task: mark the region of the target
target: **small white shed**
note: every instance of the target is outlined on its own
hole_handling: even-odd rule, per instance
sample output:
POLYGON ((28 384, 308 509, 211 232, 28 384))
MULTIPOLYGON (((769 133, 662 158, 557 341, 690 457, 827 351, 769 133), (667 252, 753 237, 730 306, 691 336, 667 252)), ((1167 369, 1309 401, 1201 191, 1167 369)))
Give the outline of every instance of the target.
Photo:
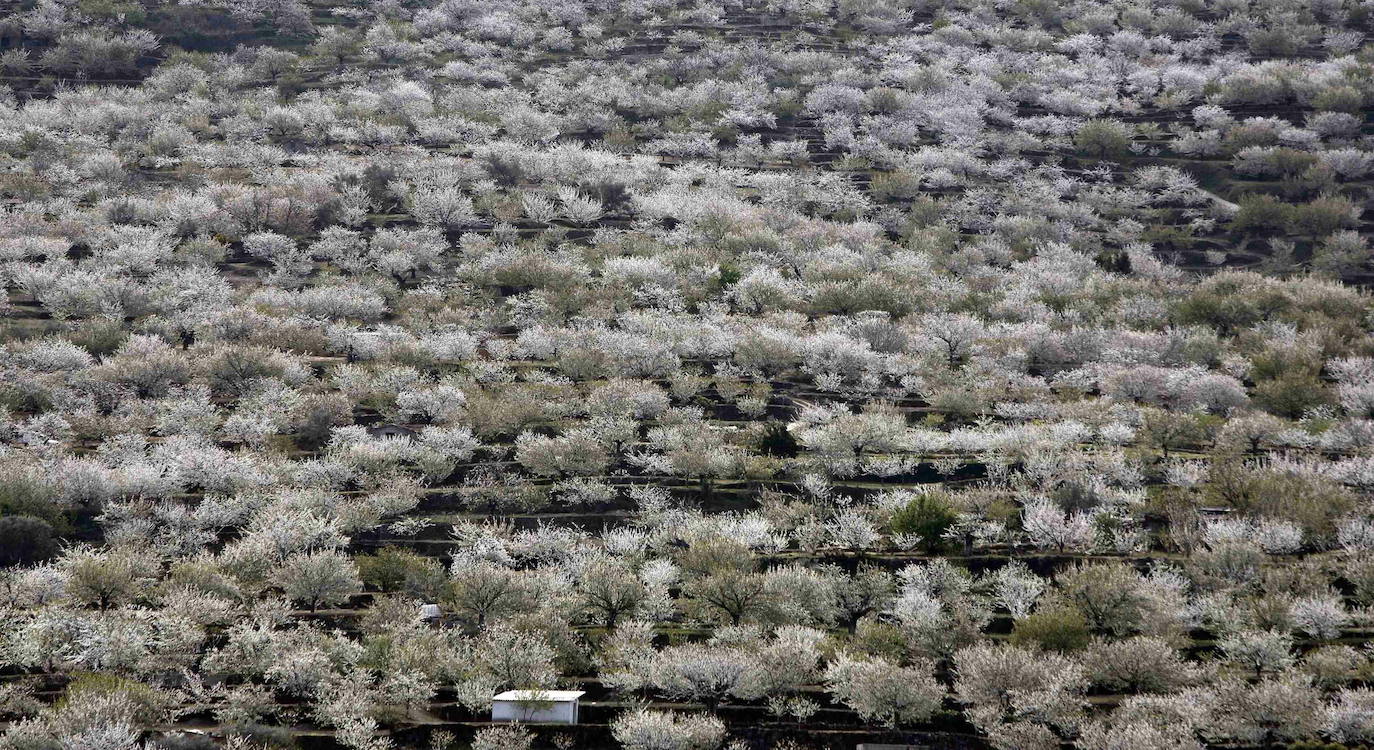
POLYGON ((492 706, 492 720, 540 723, 578 724, 579 701, 586 691, 554 690, 510 690, 494 696, 492 706))
POLYGON ((441 611, 439 605, 432 603, 421 604, 419 609, 420 619, 426 622, 437 620, 441 617, 441 611))

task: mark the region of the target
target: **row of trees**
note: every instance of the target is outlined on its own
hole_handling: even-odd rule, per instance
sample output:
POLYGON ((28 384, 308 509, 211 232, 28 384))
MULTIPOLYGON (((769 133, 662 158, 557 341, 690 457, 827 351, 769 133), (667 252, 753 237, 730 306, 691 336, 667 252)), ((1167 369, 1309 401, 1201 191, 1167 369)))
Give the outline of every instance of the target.
MULTIPOLYGON (((779 718, 808 722, 829 698, 869 721, 895 727, 925 722, 955 706, 998 747, 1055 747, 1067 737, 1083 748, 1106 747, 1124 731, 1141 747, 1199 746, 1203 740, 1264 743, 1321 734, 1344 743, 1369 740, 1367 654, 1335 641, 1365 614, 1348 608, 1323 569, 1341 557, 1279 567, 1245 557, 1238 533, 1214 530, 1184 570, 1160 564, 1145 574, 1123 562, 1082 563, 1065 568, 1050 582, 1015 560, 979 576, 939 558, 891 571, 869 564, 849 573, 835 565, 777 564, 760 573, 746 543, 697 531, 686 546, 637 543, 623 533, 600 538, 551 528, 523 535, 488 526, 454 528, 454 562, 446 572, 433 559, 392 549, 353 560, 335 550, 343 538, 318 531, 308 539, 293 525, 272 530, 271 544, 229 546, 218 554, 150 555, 136 536, 120 532, 106 549, 74 548, 50 565, 7 571, 3 581, 8 625, 0 652, 14 668, 102 673, 110 679, 73 684, 70 699, 48 709, 25 697, 21 682, 8 686, 6 712, 23 719, 4 735, 9 747, 96 741, 79 693, 131 726, 165 722, 180 713, 211 711, 228 730, 253 736, 282 711, 278 697, 301 697, 347 747, 369 747, 377 725, 403 723, 446 685, 471 710, 484 711, 494 693, 512 687, 552 687, 564 676, 591 670, 611 691, 714 708, 725 702, 758 703, 779 718), (293 618, 290 601, 309 608, 341 605, 362 588, 360 577, 379 592, 348 635, 293 618), (661 624, 680 619, 712 627, 709 638, 660 643, 661 624), (1216 651, 1202 659, 1185 657, 1176 646, 1199 628, 1212 634, 1216 651), (451 630, 427 627, 417 618, 418 604, 436 599, 453 618, 451 630), (1088 693, 1128 695, 1109 715, 1085 711, 1088 693), (987 638, 990 626, 1011 620, 1009 643, 987 638)), ((693 736, 713 720, 631 713, 616 722, 615 735, 632 748, 640 731, 693 736)), ((1335 573, 1369 597, 1369 561, 1362 555, 1345 558, 1335 573)))
MULTIPOLYGON (((1374 599, 1374 346, 1368 293, 1342 283, 1365 272, 1369 254, 1362 213, 1371 162, 1362 120, 1373 82, 1359 3, 1189 5, 878 0, 823 2, 382 2, 324 10, 292 1, 188 6, 41 1, 0 17, 0 198, 0 674, 0 750, 198 748, 178 727, 213 721, 211 742, 243 750, 291 746, 293 727, 322 730, 350 750, 393 748, 383 729, 416 730, 442 716, 481 720, 498 691, 583 686, 622 703, 604 730, 630 750, 747 748, 746 722, 802 735, 844 725, 870 734, 953 730, 999 750, 1164 750, 1299 742, 1374 743, 1367 631, 1374 599), (422 604, 438 604, 442 622, 421 622, 422 604)), ((430 726, 433 749, 520 750, 578 740, 505 725, 455 735, 430 726)))

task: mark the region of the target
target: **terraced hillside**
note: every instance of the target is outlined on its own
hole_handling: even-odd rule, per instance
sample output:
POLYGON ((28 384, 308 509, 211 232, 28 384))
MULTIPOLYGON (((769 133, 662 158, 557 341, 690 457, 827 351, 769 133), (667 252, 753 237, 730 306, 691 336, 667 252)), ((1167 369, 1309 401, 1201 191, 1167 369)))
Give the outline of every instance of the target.
POLYGON ((1369 253, 1374 49, 1365 42, 1372 7, 1356 0, 1014 0, 515 0, 325 4, 42 0, 0 5, 0 705, 0 750, 334 749, 527 750, 837 750, 881 742, 944 750, 1180 750, 1208 748, 1354 749, 1374 741, 1374 346, 1369 253), (492 696, 513 689, 585 691, 576 725, 491 723, 492 696))

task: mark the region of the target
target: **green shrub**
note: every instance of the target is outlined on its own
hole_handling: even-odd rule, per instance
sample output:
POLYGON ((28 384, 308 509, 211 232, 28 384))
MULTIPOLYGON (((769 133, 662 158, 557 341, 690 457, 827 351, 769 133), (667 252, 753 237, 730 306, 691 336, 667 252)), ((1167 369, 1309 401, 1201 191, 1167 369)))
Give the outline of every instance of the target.
POLYGON ((1080 127, 1074 137, 1074 145, 1081 152, 1101 158, 1124 155, 1129 152, 1132 134, 1132 130, 1128 125, 1114 120, 1096 119, 1090 120, 1080 127))
POLYGON ((1047 650, 1066 652, 1081 650, 1087 646, 1091 637, 1089 625, 1086 619, 1077 609, 1066 606, 1057 606, 1036 612, 1016 622, 1009 640, 1016 646, 1032 646, 1047 650))
POLYGON ((1270 346, 1250 357, 1251 366, 1249 374, 1250 378, 1256 382, 1275 379, 1296 374, 1315 378, 1320 374, 1323 358, 1320 353, 1309 347, 1287 346, 1281 344, 1270 346))
POLYGON ((1356 510, 1360 502, 1352 491, 1329 479, 1302 476, 1254 467, 1239 460, 1218 460, 1210 466, 1204 491, 1205 502, 1209 505, 1234 508, 1247 516, 1278 518, 1292 521, 1302 527, 1314 541, 1331 537, 1335 531, 1336 520, 1356 510))
POLYGON ((1345 112, 1350 114, 1359 115, 1364 105, 1364 95, 1357 89, 1350 86, 1336 86, 1323 90, 1313 97, 1312 106, 1319 111, 1345 112))
POLYGON ((1315 154, 1290 148, 1279 148, 1269 153, 1267 159, 1268 165, 1273 172, 1280 175, 1297 175, 1301 174, 1319 162, 1315 154))
POLYGON ((1273 379, 1262 381, 1255 386, 1253 393, 1254 401, 1267 411, 1276 415, 1293 419, 1302 417, 1305 412, 1312 408, 1334 404, 1334 399, 1329 388, 1318 378, 1313 375, 1301 372, 1290 372, 1273 379))
POLYGON ((895 513, 890 523, 890 528, 893 534, 910 534, 921 538, 921 546, 928 551, 933 551, 944 545, 943 534, 957 520, 957 513, 944 493, 928 492, 918 495, 895 513))
POLYGON ((1259 230, 1283 231, 1294 224, 1294 206, 1280 200, 1274 196, 1262 193, 1248 193, 1238 200, 1239 209, 1231 223, 1232 230, 1245 232, 1259 230))
POLYGON ((1260 193, 1251 193, 1241 197, 1238 202, 1239 208, 1231 224, 1231 230, 1244 232, 1267 231, 1289 234, 1326 235, 1355 224, 1357 215, 1355 204, 1341 195, 1326 195, 1304 204, 1289 204, 1271 195, 1260 193))
POLYGON ((1266 147, 1275 146, 1279 143, 1278 137, 1273 128, 1259 124, 1250 124, 1242 122, 1231 126, 1225 131, 1222 141, 1225 152, 1233 154, 1252 146, 1266 147))
POLYGON ((896 662, 905 658, 909 645, 908 639, 899 627, 893 624, 869 618, 865 618, 858 623, 855 634, 847 645, 856 652, 884 658, 896 662))
POLYGON ((54 488, 32 477, 11 475, 0 478, 0 516, 26 516, 42 520, 48 524, 58 536, 71 532, 71 524, 58 504, 54 488))
POLYGON ((870 191, 873 197, 878 200, 888 200, 893 199, 908 200, 913 199, 920 194, 920 179, 909 173, 904 171, 875 173, 870 182, 870 191))
POLYGON ((360 555, 355 558, 361 580, 370 587, 388 593, 404 590, 417 595, 431 595, 437 592, 434 582, 442 577, 443 571, 436 561, 409 550, 397 547, 387 547, 372 555, 360 555))
POLYGON ((53 527, 43 520, 29 516, 2 516, 0 520, 0 567, 31 564, 49 559, 58 552, 58 544, 53 534, 53 527))
POLYGON ((1263 57, 1290 56, 1296 54, 1299 48, 1299 40, 1289 29, 1279 28, 1271 29, 1257 29, 1248 36, 1248 45, 1252 54, 1263 57))
POLYGON ((1178 413, 1157 409, 1148 409, 1143 412, 1143 424, 1141 432, 1141 443, 1160 448, 1164 457, 1168 458, 1170 451, 1182 449, 1203 442, 1208 436, 1207 423, 1197 415, 1189 413, 1178 413))
POLYGON ((128 337, 128 331, 124 329, 120 320, 96 319, 81 322, 66 338, 98 357, 110 355, 120 348, 128 337))
POLYGON ((75 673, 63 696, 56 701, 52 707, 53 713, 59 716, 65 713, 78 715, 107 710, 110 706, 122 704, 132 715, 135 720, 147 724, 161 724, 170 720, 172 710, 177 702, 176 696, 162 689, 131 679, 107 673, 75 673))
POLYGON ((1303 234, 1314 236, 1328 235, 1340 229, 1356 226, 1358 213, 1355 203, 1344 197, 1336 195, 1328 195, 1295 207, 1293 218, 1294 228, 1303 234))

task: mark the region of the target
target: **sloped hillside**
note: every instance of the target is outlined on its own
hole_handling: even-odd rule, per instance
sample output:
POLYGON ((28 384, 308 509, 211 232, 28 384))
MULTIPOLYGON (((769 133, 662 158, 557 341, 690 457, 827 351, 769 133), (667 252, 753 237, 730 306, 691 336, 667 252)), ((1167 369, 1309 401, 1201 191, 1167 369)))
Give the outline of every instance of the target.
POLYGON ((722 750, 846 750, 879 742, 942 750, 1354 750, 1374 740, 1374 308, 1369 297, 1374 60, 1368 0, 683 0, 383 0, 334 6, 296 1, 44 0, 0 3, 0 645, 0 750, 722 750), (491 723, 492 697, 508 690, 583 690, 576 725, 491 723))

